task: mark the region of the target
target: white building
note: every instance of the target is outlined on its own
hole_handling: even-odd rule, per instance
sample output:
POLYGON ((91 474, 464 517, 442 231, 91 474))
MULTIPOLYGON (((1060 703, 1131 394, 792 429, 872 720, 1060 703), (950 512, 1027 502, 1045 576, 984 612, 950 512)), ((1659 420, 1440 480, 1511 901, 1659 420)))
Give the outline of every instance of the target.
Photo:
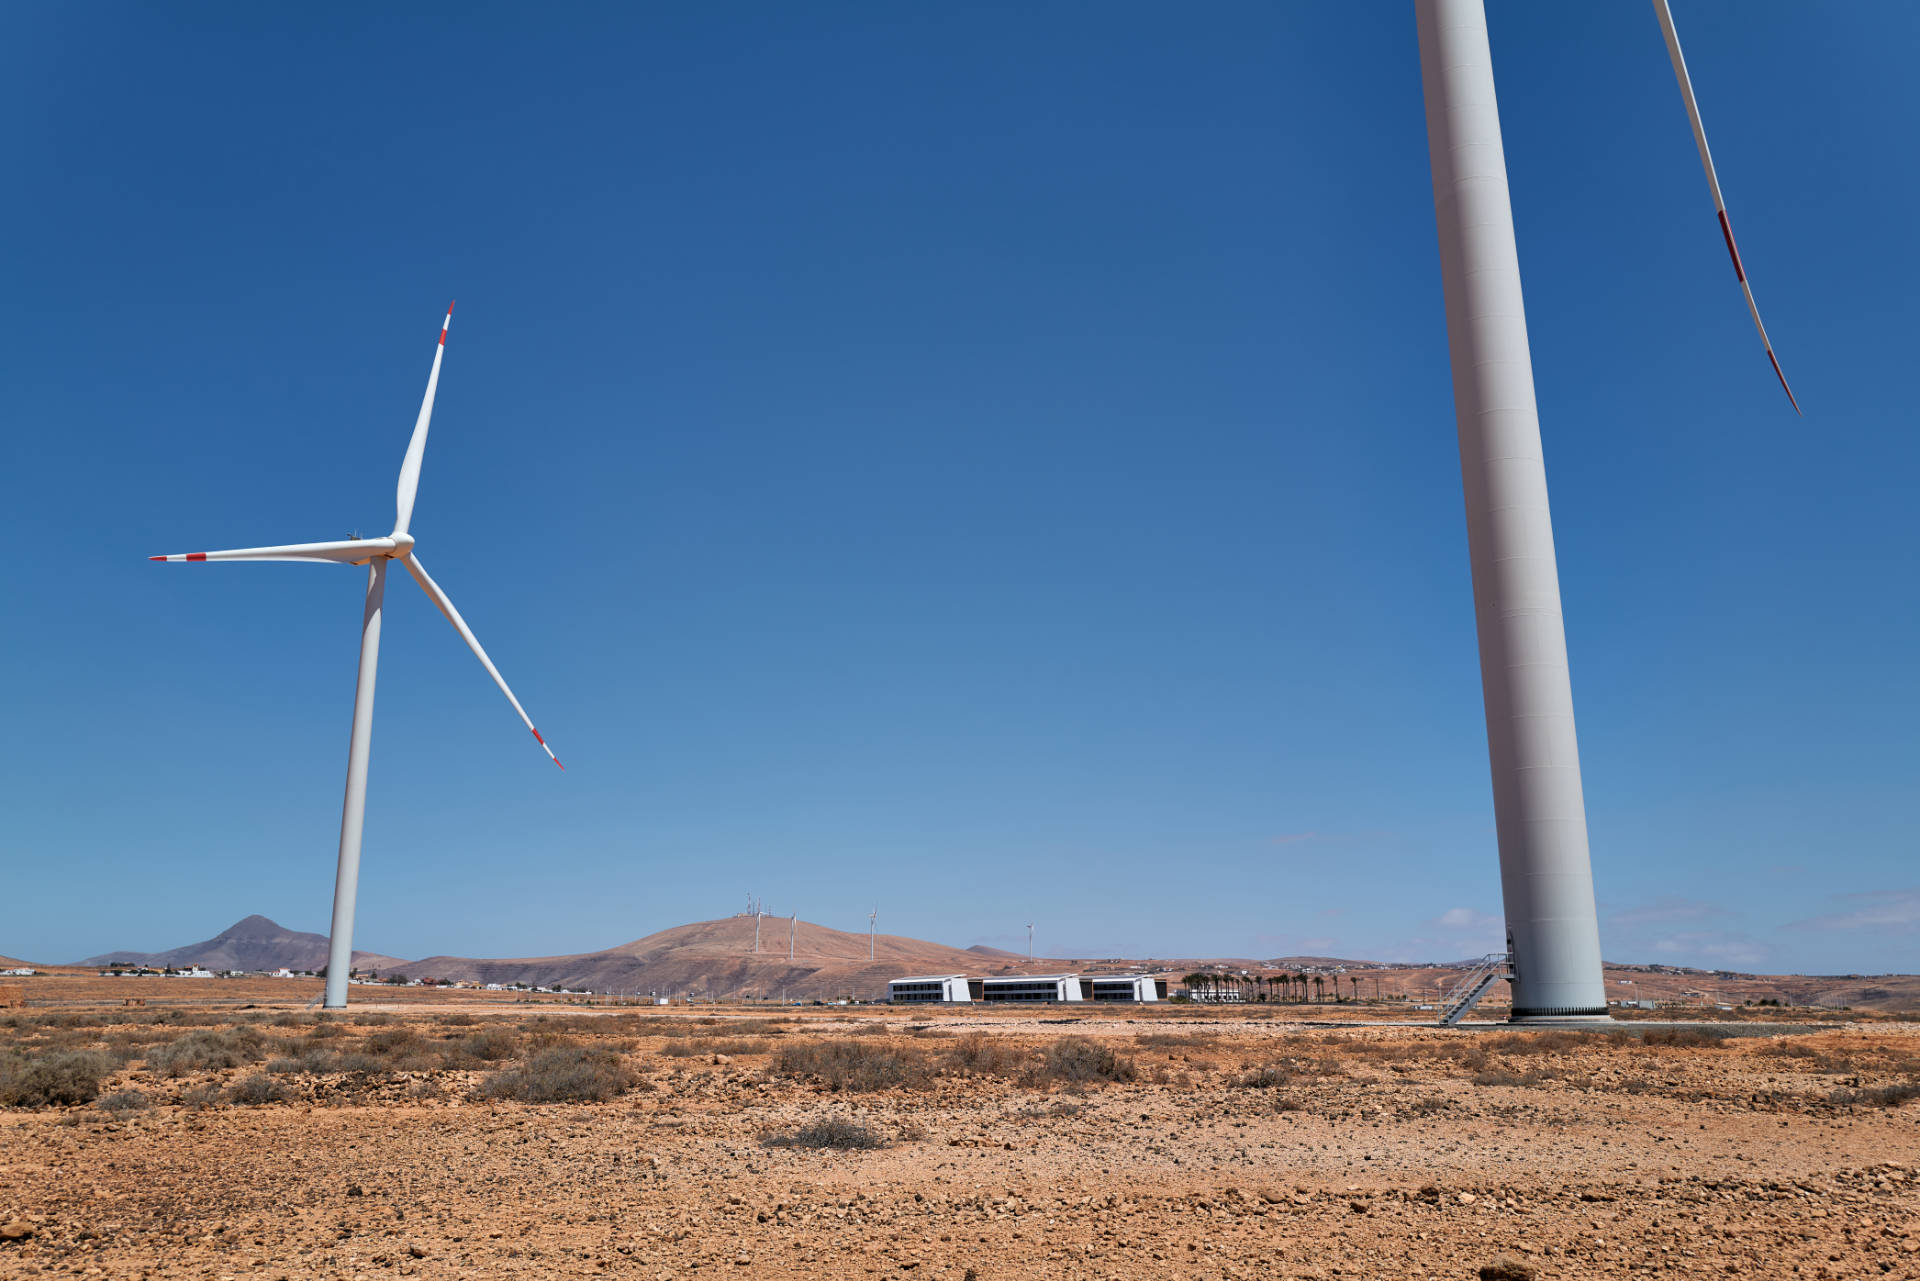
POLYGON ((1084 1000, 1080 978, 1072 974, 1053 975, 1015 975, 988 977, 981 981, 982 1001, 1065 1002, 1078 1002, 1084 1000))
POLYGON ((891 980, 888 985, 888 1001, 895 1003, 921 1003, 966 1002, 971 1000, 968 982, 963 974, 931 976, 912 976, 891 980))
POLYGON ((1154 979, 1147 975, 1092 975, 1081 978, 1081 983, 1086 992, 1086 1000, 1095 1001, 1147 1002, 1158 1000, 1158 988, 1154 979))

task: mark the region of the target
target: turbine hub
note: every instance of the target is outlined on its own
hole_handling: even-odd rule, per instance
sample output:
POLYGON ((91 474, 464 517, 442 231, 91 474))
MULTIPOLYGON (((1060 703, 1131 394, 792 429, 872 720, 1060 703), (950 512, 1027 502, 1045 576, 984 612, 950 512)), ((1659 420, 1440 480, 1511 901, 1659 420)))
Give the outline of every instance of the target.
POLYGON ((389 556, 396 557, 405 557, 410 553, 415 543, 414 537, 408 533, 396 532, 388 536, 396 545, 395 549, 389 556))

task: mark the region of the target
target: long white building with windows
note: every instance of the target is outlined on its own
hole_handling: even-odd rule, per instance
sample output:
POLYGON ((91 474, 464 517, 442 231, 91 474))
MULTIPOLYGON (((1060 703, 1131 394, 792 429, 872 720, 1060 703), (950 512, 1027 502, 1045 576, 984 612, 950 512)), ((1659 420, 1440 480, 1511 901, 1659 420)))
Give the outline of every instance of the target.
POLYGON ((1150 975, 1091 975, 1081 978, 1081 984, 1086 993, 1086 999, 1093 1001, 1149 1002, 1160 999, 1158 982, 1150 975))
POLYGON ((912 976, 891 980, 888 985, 888 1001, 895 1003, 932 1003, 967 1002, 972 1000, 967 976, 955 974, 934 976, 912 976))
POLYGON ((982 1001, 1077 1002, 1085 999, 1079 976, 1074 974, 1051 975, 1008 975, 988 977, 980 981, 982 1001))

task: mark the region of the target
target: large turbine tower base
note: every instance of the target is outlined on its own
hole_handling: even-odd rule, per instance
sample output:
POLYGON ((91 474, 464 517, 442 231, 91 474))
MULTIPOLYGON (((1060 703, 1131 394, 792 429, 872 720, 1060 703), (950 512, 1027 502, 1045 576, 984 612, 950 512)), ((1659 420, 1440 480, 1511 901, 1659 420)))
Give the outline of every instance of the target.
POLYGON ((331 919, 328 965, 324 993, 324 1008, 345 1009, 352 958, 352 938, 365 811, 374 700, 387 564, 385 557, 370 561, 341 827, 336 882, 331 919))
POLYGON ((1514 1022, 1561 1021, 1607 1017, 1584 805, 1551 520, 1503 148, 1483 0, 1415 0, 1463 482, 1512 986, 1514 1022))

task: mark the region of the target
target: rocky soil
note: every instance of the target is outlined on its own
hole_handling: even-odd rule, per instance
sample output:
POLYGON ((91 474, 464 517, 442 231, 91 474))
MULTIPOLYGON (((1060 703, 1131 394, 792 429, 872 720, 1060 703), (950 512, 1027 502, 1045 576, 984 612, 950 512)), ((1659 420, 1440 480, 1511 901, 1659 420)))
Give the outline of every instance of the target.
POLYGON ((1920 1027, 1887 1023, 1796 1032, 1746 1025, 1739 1036, 1645 1028, 1604 1034, 1288 1024, 1251 1010, 925 1013, 473 1013, 413 1004, 396 1013, 119 1009, 12 1012, 1 1025, 0 1277, 689 1277, 1210 1278, 1920 1277, 1920 1080, 1920 1027), (59 1075, 98 1071, 92 1102, 48 1102, 32 1094, 59 1075), (597 1101, 526 1102, 548 1089, 597 1101))

